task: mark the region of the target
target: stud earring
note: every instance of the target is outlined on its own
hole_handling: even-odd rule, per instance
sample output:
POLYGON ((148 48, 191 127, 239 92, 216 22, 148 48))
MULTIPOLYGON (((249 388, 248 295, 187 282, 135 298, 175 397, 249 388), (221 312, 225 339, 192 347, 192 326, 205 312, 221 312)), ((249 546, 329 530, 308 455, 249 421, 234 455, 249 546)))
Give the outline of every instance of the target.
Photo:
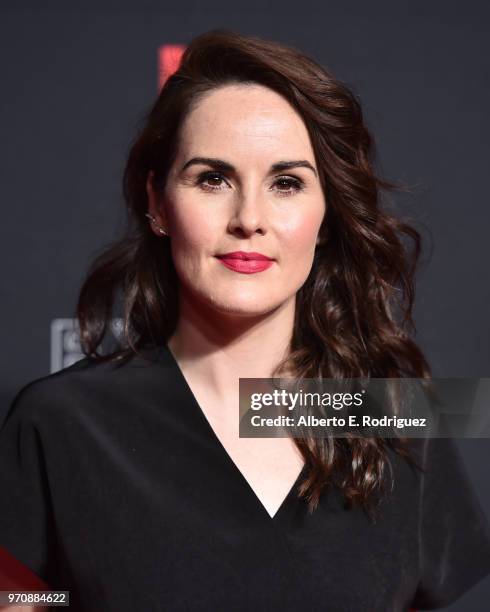
POLYGON ((145 215, 157 228, 160 233, 166 236, 168 236, 168 232, 163 228, 159 225, 157 224, 156 219, 154 216, 148 213, 145 213, 145 215))

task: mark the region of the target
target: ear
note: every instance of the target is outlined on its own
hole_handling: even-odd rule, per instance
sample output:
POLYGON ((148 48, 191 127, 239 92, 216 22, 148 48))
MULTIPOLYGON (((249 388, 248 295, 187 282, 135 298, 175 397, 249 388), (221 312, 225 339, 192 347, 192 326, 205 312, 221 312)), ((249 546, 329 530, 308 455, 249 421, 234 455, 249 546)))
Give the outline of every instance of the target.
POLYGON ((157 193, 153 185, 154 179, 154 171, 149 171, 146 182, 146 191, 148 199, 148 212, 155 217, 157 224, 166 227, 166 218, 164 208, 163 199, 161 195, 157 193))

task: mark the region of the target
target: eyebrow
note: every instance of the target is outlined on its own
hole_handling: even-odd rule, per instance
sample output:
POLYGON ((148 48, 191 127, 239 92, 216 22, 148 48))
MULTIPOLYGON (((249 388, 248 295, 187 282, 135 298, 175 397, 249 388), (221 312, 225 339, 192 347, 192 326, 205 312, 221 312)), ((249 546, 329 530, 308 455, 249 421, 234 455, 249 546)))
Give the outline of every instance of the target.
MULTIPOLYGON (((199 157, 194 157, 187 161, 182 168, 181 172, 185 171, 189 166, 201 164, 210 166, 219 171, 232 173, 236 172, 236 168, 231 164, 223 160, 217 158, 199 157)), ((292 160, 290 161, 282 161, 272 164, 269 173, 280 172, 298 167, 304 167, 310 169, 317 178, 317 172, 310 162, 306 160, 292 160)))

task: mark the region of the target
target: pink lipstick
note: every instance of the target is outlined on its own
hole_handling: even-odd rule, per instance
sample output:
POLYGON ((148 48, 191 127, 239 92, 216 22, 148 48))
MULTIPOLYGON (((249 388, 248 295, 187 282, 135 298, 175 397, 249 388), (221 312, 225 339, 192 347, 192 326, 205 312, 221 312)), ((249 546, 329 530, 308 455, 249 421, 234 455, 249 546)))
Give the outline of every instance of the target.
POLYGON ((274 260, 260 253, 254 252, 236 251, 217 256, 220 261, 228 268, 239 273, 250 274, 263 271, 270 267, 274 260))

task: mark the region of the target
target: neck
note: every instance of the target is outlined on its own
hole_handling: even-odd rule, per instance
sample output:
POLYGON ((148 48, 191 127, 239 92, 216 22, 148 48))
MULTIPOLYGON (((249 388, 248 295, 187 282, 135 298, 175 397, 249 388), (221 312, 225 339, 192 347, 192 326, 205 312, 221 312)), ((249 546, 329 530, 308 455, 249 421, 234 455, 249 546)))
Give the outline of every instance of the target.
POLYGON ((225 398, 235 392, 240 378, 269 378, 279 363, 288 353, 293 331, 295 311, 295 296, 271 312, 261 315, 250 316, 211 312, 201 305, 182 295, 179 306, 179 318, 176 330, 168 342, 168 346, 184 372, 191 374, 194 379, 206 385, 209 390, 218 397, 225 398))

